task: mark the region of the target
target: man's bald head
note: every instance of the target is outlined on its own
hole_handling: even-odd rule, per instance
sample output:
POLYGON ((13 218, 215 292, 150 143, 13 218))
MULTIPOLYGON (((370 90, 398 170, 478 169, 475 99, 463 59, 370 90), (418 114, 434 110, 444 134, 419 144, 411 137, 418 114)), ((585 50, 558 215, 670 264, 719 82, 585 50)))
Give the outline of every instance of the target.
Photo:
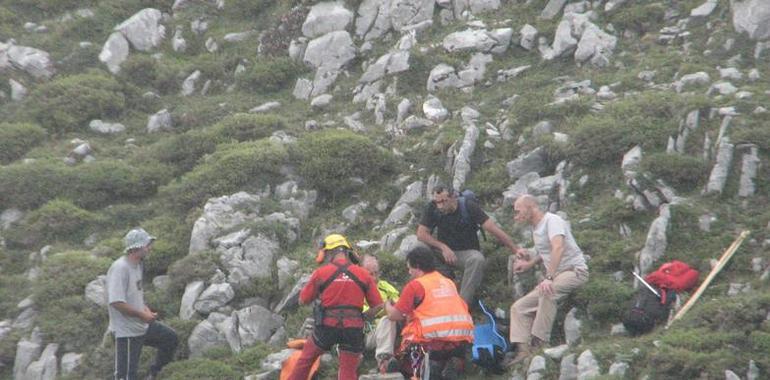
POLYGON ((369 254, 365 254, 362 259, 361 266, 366 270, 378 281, 379 275, 379 266, 378 259, 374 256, 369 254))
POLYGON ((533 196, 529 194, 525 194, 518 197, 513 206, 514 214, 514 219, 516 222, 536 225, 542 217, 543 213, 540 208, 537 199, 533 196))

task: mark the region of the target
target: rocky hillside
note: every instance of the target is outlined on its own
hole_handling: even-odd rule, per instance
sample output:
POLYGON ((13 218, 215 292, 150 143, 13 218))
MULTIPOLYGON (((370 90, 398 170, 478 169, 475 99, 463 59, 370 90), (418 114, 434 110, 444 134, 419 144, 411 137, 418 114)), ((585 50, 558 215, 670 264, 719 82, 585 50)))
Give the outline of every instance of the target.
MULTIPOLYGON (((137 225, 159 237, 145 266, 147 301, 183 339, 177 358, 161 375, 166 379, 261 379, 276 375, 287 339, 299 335, 310 309, 297 306, 297 293, 314 267, 311 257, 317 241, 330 231, 346 233, 362 251, 379 255, 386 278, 401 285, 406 277, 403 255, 416 241, 414 230, 430 191, 438 179, 476 192, 489 213, 523 245, 530 235, 512 223, 510 203, 520 194, 531 193, 570 221, 578 242, 590 257, 591 281, 562 307, 551 345, 528 365, 494 377, 469 368, 467 378, 532 379, 758 379, 770 377, 770 214, 768 210, 770 135, 770 3, 764 0, 357 0, 326 2, 308 0, 0 0, 0 379, 104 379, 111 375, 113 345, 108 336, 103 274, 122 251, 122 235, 137 225), (743 229, 752 233, 693 309, 671 327, 637 338, 629 338, 619 323, 634 290, 633 270, 648 273, 667 260, 684 260, 705 274, 743 229)), ((490 265, 481 296, 490 306, 504 310, 540 276, 508 276, 506 251, 491 240, 482 244, 490 265)), ((322 378, 335 379, 335 360, 325 361, 322 378)), ((366 359, 360 372, 372 370, 374 360, 366 359)), ((147 369, 151 348, 142 355, 147 369)))

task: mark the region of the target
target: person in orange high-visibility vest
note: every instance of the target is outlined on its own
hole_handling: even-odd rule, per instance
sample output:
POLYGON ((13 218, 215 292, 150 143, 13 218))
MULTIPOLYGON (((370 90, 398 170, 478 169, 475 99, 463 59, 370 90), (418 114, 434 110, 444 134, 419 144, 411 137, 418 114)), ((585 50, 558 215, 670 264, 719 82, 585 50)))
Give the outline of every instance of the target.
POLYGON ((416 346, 429 353, 431 378, 450 379, 458 379, 464 371, 465 352, 473 341, 473 333, 474 325, 466 304, 459 294, 453 281, 445 277, 437 271, 433 253, 427 247, 417 247, 407 254, 407 266, 412 279, 404 288, 397 303, 385 303, 388 318, 395 321, 406 319, 406 324, 402 332, 402 343, 399 351, 403 354, 416 346))

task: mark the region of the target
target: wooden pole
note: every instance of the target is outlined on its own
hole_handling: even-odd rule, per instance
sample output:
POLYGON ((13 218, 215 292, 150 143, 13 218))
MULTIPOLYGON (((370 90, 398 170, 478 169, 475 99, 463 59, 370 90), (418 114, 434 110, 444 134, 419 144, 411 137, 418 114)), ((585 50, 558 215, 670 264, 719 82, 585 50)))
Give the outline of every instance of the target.
POLYGON ((669 328, 673 322, 682 317, 693 305, 699 298, 713 279, 724 267, 740 246, 745 238, 749 235, 750 231, 744 230, 739 236, 723 254, 716 265, 709 274, 693 295, 687 302, 666 325, 666 328, 669 328))

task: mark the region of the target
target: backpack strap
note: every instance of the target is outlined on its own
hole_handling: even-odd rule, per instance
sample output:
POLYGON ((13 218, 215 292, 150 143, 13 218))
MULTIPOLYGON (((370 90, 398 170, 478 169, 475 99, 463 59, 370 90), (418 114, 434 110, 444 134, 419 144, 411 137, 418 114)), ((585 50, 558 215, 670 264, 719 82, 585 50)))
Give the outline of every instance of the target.
POLYGON ((461 193, 458 199, 458 206, 460 211, 461 217, 461 223, 472 226, 478 231, 480 231, 483 238, 486 242, 487 238, 484 229, 478 224, 473 222, 469 213, 467 205, 467 197, 461 193))
POLYGON ((348 263, 341 265, 332 262, 337 268, 335 272, 328 278, 324 282, 319 285, 319 293, 323 293, 328 286, 341 274, 345 274, 359 286, 365 295, 368 291, 368 286, 356 276, 347 269, 352 264, 348 263))

